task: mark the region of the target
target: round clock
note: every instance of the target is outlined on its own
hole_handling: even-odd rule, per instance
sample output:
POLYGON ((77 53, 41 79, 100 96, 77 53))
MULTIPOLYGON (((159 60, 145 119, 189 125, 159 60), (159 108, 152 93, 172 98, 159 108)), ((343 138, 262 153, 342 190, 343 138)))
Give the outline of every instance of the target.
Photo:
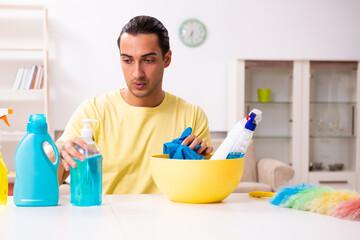
POLYGON ((196 19, 189 19, 184 21, 181 25, 179 29, 179 35, 182 42, 186 45, 190 47, 195 47, 199 45, 204 42, 206 35, 206 29, 203 23, 196 19))

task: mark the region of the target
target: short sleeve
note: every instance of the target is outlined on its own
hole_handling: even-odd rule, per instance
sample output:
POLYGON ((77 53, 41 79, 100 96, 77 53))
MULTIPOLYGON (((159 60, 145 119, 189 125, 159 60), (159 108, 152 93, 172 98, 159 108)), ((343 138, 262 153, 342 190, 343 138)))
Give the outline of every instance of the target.
MULTIPOLYGON (((81 136, 81 129, 83 128, 83 124, 82 119, 92 119, 99 120, 97 116, 98 115, 94 104, 92 100, 86 100, 77 108, 70 118, 65 128, 64 132, 60 138, 56 141, 62 142, 66 141, 72 138, 81 136)), ((96 135, 96 130, 97 129, 92 126, 93 132, 93 136, 96 135)), ((93 124, 95 123, 91 123, 91 125, 93 124)))
POLYGON ((196 136, 201 138, 208 146, 212 146, 210 136, 208 119, 204 111, 197 105, 196 104, 194 108, 195 110, 195 115, 193 126, 193 134, 197 135, 196 136))

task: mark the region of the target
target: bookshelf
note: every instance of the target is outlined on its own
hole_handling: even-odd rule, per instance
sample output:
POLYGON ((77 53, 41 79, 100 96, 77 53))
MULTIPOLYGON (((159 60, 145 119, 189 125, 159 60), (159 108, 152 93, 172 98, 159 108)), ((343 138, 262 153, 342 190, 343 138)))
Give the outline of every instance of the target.
MULTIPOLYGON (((0 108, 13 108, 13 114, 7 116, 11 127, 6 126, 2 121, 0 124, 0 150, 10 173, 15 171, 14 160, 15 151, 18 144, 26 132, 26 127, 30 114, 37 113, 45 114, 47 118, 49 131, 50 133, 49 116, 49 101, 48 78, 48 14, 46 6, 38 5, 0 5, 0 108), (18 69, 22 68, 27 69, 31 69, 34 65, 43 67, 41 84, 37 89, 33 89, 35 85, 30 81, 26 89, 14 89, 14 84, 17 74, 18 69)), ((32 79, 36 80, 36 74, 40 72, 36 69, 32 79)))

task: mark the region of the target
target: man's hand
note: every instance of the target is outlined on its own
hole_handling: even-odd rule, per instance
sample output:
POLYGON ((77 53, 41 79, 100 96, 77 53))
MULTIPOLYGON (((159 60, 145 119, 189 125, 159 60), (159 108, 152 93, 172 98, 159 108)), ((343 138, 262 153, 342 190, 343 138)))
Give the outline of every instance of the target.
POLYGON ((79 153, 77 149, 74 146, 75 144, 84 149, 88 148, 87 144, 80 138, 79 137, 75 137, 65 142, 57 144, 58 146, 59 154, 60 156, 60 160, 63 166, 66 171, 70 171, 70 166, 74 168, 77 166, 76 162, 72 158, 76 158, 82 161, 86 160, 85 159, 85 156, 83 154, 79 153))
POLYGON ((202 141, 202 139, 193 134, 186 137, 182 143, 182 145, 186 145, 190 148, 194 150, 196 146, 200 144, 200 148, 195 152, 199 155, 206 155, 210 154, 213 150, 213 147, 211 146, 207 146, 207 144, 206 143, 202 141))

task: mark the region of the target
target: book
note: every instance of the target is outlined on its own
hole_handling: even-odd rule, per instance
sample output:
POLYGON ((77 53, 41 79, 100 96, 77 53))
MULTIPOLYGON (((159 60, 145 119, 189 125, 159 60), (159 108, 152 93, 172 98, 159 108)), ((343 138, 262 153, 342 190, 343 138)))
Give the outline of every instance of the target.
POLYGON ((21 83, 19 90, 20 88, 20 90, 24 90, 27 83, 28 75, 31 70, 32 69, 24 68, 24 70, 21 80, 22 78, 21 83))
POLYGON ((37 77, 36 77, 34 89, 41 89, 44 76, 44 69, 43 65, 40 65, 38 71, 37 77))
POLYGON ((32 68, 31 68, 27 78, 28 78, 26 84, 25 89, 31 89, 32 84, 34 80, 35 75, 37 70, 37 66, 35 65, 33 65, 32 68))
POLYGON ((16 90, 20 89, 22 79, 24 71, 24 68, 19 68, 17 71, 16 76, 14 82, 13 89, 16 90))
POLYGON ((39 75, 39 70, 40 66, 37 66, 35 74, 31 85, 30 89, 35 89, 35 84, 38 73, 39 75))

